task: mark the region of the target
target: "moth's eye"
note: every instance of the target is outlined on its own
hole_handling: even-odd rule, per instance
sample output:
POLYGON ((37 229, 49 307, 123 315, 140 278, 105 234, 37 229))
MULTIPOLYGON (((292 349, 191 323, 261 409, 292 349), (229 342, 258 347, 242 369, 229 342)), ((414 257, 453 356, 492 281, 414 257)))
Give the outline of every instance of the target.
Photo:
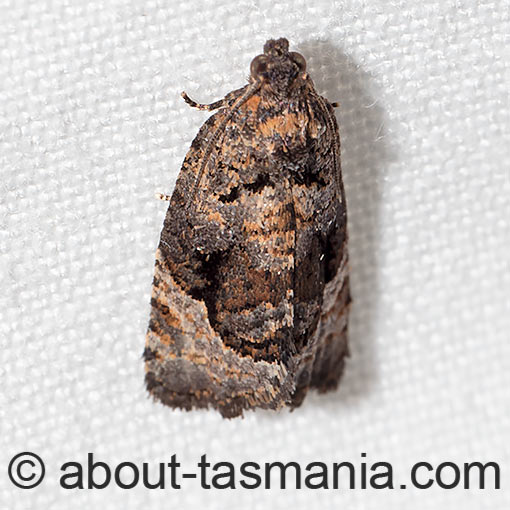
POLYGON ((266 72, 267 68, 267 59, 265 55, 259 55, 252 60, 250 67, 250 72, 253 78, 257 78, 262 73, 266 72))
POLYGON ((299 53, 295 52, 290 52, 289 54, 294 62, 298 65, 300 72, 304 72, 306 69, 306 61, 304 57, 299 53))

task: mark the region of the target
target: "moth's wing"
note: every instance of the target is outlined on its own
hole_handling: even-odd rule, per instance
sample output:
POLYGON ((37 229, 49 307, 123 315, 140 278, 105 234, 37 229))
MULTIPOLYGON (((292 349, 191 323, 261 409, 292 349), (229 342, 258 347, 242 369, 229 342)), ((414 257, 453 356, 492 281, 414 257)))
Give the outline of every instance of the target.
POLYGON ((336 147, 336 165, 334 169, 336 183, 339 187, 339 200, 334 201, 334 220, 328 233, 326 246, 327 272, 319 333, 319 345, 316 353, 310 385, 320 392, 328 391, 336 388, 344 370, 345 358, 349 355, 348 344, 348 317, 351 300, 349 278, 349 267, 347 219, 347 208, 344 187, 341 172, 339 131, 333 106, 324 98, 334 129, 333 136, 336 147))
POLYGON ((286 228, 286 217, 274 217, 264 204, 276 191, 264 188, 261 192, 243 189, 242 175, 250 172, 245 143, 237 131, 240 120, 235 118, 225 126, 207 163, 200 189, 194 192, 204 154, 217 128, 229 112, 221 109, 206 122, 193 142, 185 160, 170 203, 156 256, 156 263, 151 304, 151 314, 145 349, 147 388, 155 398, 170 406, 185 408, 215 406, 225 416, 235 416, 252 407, 278 408, 288 401, 293 388, 293 380, 286 365, 278 362, 273 350, 291 337, 289 303, 282 298, 289 273, 276 274, 268 264, 272 257, 271 248, 278 244, 278 239, 264 241, 257 235, 263 228, 264 217, 275 223, 274 228, 282 230, 286 228), (246 351, 250 337, 256 339, 250 353, 246 351), (257 345, 257 339, 264 339, 263 343, 257 345))
POLYGON ((292 388, 285 366, 240 355, 224 343, 219 335, 211 326, 206 305, 202 300, 196 299, 178 284, 172 274, 170 257, 159 248, 156 255, 155 279, 153 288, 150 326, 147 335, 145 352, 147 388, 154 398, 169 406, 183 408, 189 410, 193 407, 216 407, 224 417, 237 417, 245 409, 256 407, 276 409, 289 399, 292 388))
POLYGON ((320 392, 325 392, 336 388, 343 373, 345 361, 345 357, 349 355, 348 344, 348 315, 351 301, 349 285, 348 262, 348 257, 346 252, 335 278, 325 287, 319 334, 319 341, 313 365, 310 387, 315 388, 320 392))
POLYGON ((343 372, 344 358, 348 354, 347 337, 347 320, 350 300, 348 266, 346 201, 340 171, 340 140, 337 125, 332 106, 322 97, 323 105, 329 110, 325 113, 318 103, 319 98, 311 97, 311 110, 314 114, 309 121, 310 143, 306 170, 310 180, 304 185, 295 185, 293 190, 297 224, 296 237, 295 337, 301 346, 302 355, 297 376, 297 386, 292 405, 300 405, 309 387, 324 391, 335 388, 343 372), (319 126, 326 127, 323 132, 319 126))

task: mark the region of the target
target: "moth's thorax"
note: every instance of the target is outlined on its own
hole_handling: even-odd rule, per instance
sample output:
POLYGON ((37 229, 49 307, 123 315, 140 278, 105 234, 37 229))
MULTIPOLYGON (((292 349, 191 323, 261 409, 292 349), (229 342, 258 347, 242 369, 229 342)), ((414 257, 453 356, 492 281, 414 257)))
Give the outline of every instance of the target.
POLYGON ((244 119, 243 136, 249 146, 256 152, 262 155, 265 153, 269 157, 279 154, 283 155, 285 160, 293 159, 294 155, 299 159, 313 140, 317 140, 324 132, 326 128, 326 121, 313 109, 313 97, 303 94, 298 98, 277 98, 271 95, 261 93, 253 96, 240 108, 239 117, 244 119))

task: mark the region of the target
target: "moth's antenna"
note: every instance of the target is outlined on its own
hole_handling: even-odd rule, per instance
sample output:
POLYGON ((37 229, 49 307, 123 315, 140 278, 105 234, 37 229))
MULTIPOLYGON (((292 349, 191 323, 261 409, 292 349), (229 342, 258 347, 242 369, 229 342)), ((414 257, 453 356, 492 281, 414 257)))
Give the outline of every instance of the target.
POLYGON ((237 109, 255 93, 261 86, 261 81, 256 81, 248 87, 243 94, 236 99, 230 108, 228 113, 218 126, 210 138, 206 148, 202 157, 202 161, 195 182, 193 189, 188 200, 188 205, 194 203, 196 194, 200 186, 208 160, 211 155, 215 145, 218 135, 222 131, 237 109))

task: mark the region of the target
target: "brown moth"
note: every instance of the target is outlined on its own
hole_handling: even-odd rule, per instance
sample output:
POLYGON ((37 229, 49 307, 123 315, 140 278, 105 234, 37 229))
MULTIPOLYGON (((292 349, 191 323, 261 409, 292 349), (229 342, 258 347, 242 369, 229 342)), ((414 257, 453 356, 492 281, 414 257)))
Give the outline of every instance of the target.
POLYGON ((306 70, 306 61, 299 53, 289 52, 287 39, 267 40, 263 54, 252 60, 249 84, 208 105, 195 103, 183 92, 183 97, 191 106, 207 110, 219 110, 203 124, 185 159, 170 200, 156 256, 149 323, 144 354, 146 366, 146 387, 152 396, 168 406, 186 409, 214 407, 225 417, 235 417, 252 408, 275 409, 300 406, 309 388, 323 392, 336 388, 343 370, 347 347, 347 322, 350 299, 348 268, 346 203, 340 168, 340 140, 332 103, 318 94, 306 70))

